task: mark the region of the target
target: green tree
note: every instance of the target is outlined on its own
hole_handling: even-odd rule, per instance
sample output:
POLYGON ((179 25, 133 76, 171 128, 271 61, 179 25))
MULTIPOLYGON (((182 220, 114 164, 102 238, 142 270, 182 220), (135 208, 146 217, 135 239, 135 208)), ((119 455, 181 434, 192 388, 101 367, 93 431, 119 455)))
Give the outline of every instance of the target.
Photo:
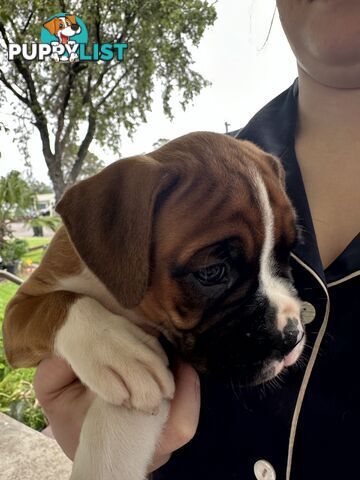
POLYGON ((179 94, 182 107, 186 107, 208 82, 192 68, 191 46, 198 46, 206 28, 214 23, 216 16, 215 7, 206 0, 80 0, 74 1, 7 0, 0 3, 0 36, 3 53, 0 62, 0 102, 9 102, 8 93, 12 92, 13 112, 19 119, 18 133, 19 145, 26 156, 26 138, 32 133, 24 119, 28 119, 40 133, 43 155, 58 199, 66 187, 78 178, 91 142, 95 140, 119 154, 121 126, 131 135, 139 124, 146 121, 146 115, 151 109, 155 80, 162 84, 163 111, 171 118, 170 98, 175 89, 179 94), (6 48, 9 43, 28 43, 39 41, 41 28, 46 18, 58 12, 66 12, 77 15, 85 22, 89 33, 89 45, 96 43, 128 43, 128 49, 125 54, 125 61, 57 63, 49 59, 45 61, 26 61, 18 57, 13 61, 7 61, 6 48), (69 145, 79 145, 69 175, 65 179, 64 164, 64 152, 69 145))
POLYGON ((159 148, 167 143, 168 143, 169 139, 161 137, 157 141, 152 144, 154 145, 152 145, 154 149, 158 149, 159 148))
MULTIPOLYGON (((80 172, 76 180, 82 180, 96 174, 102 170, 106 166, 103 160, 102 160, 95 154, 89 151, 88 151, 86 155, 80 172)), ((70 145, 65 149, 63 163, 64 176, 65 180, 69 179, 71 175, 72 165, 74 164, 78 150, 78 145, 70 145)))
POLYGON ((20 219, 24 219, 27 215, 27 211, 33 207, 34 203, 34 193, 25 180, 21 178, 21 173, 17 171, 12 171, 5 177, 0 177, 0 248, 1 248, 6 237, 11 236, 11 223, 20 219))
POLYGON ((32 173, 27 175, 26 174, 23 178, 27 183, 29 187, 34 193, 35 194, 44 194, 53 193, 53 188, 49 185, 33 177, 32 173))

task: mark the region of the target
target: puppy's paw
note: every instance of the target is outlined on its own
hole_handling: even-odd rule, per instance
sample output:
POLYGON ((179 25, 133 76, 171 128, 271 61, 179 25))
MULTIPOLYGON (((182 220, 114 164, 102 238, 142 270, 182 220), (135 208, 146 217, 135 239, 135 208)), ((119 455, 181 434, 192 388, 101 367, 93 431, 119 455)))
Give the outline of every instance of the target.
POLYGON ((172 399, 175 390, 173 376, 168 367, 168 360, 157 339, 147 334, 134 324, 125 318, 111 313, 94 300, 84 296, 71 307, 66 321, 56 335, 54 347, 56 352, 67 360, 81 380, 85 384, 107 402, 117 405, 123 405, 150 413, 156 413, 163 398, 172 399))
POLYGON ((75 53, 73 52, 70 54, 69 61, 72 63, 79 60, 79 56, 75 53))

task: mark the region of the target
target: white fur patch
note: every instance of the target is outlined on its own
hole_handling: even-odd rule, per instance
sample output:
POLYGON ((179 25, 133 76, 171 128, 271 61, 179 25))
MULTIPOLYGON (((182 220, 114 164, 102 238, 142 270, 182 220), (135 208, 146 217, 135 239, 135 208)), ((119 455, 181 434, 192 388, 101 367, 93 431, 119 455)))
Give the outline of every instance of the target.
POLYGON ((92 272, 89 268, 84 267, 80 274, 67 277, 61 277, 57 278, 56 286, 56 290, 62 290, 69 291, 88 296, 96 300, 112 313, 123 316, 135 324, 143 327, 148 323, 146 319, 140 316, 140 314, 136 313, 132 310, 126 309, 119 304, 115 298, 101 281, 92 272))
POLYGON ((260 259, 260 272, 259 276, 260 286, 260 291, 268 298, 271 305, 276 309, 277 315, 277 326, 281 332, 287 324, 287 319, 294 317, 300 319, 300 303, 294 294, 294 289, 290 283, 276 275, 273 253, 275 244, 274 235, 274 216, 266 187, 260 175, 256 170, 251 170, 251 176, 252 180, 257 193, 258 200, 262 214, 265 233, 265 237, 260 259))
POLYGON ((76 453, 72 474, 70 480, 144 480, 147 476, 147 469, 151 463, 163 427, 168 415, 169 407, 169 402, 164 400, 161 405, 157 415, 151 415, 141 412, 109 404, 98 397, 93 403, 88 412, 81 431, 80 443, 76 453))
POLYGON ((67 277, 61 277, 57 278, 57 290, 64 290, 74 292, 80 294, 89 296, 95 299, 111 311, 115 313, 122 314, 122 309, 116 300, 101 281, 85 266, 80 274, 67 277))
POLYGON ((54 345, 55 352, 67 360, 83 383, 98 395, 87 413, 81 432, 80 443, 76 453, 71 480, 145 480, 146 470, 152 458, 163 426, 167 417, 169 406, 169 399, 173 397, 175 388, 173 376, 168 367, 168 360, 161 346, 155 337, 147 333, 123 316, 113 314, 92 298, 82 297, 70 307, 66 321, 56 334, 54 345))
POLYGON ((174 383, 172 374, 168 368, 168 360, 157 339, 153 336, 146 333, 140 328, 123 316, 113 314, 106 309, 97 301, 88 297, 82 297, 71 306, 66 320, 55 336, 54 347, 56 353, 67 360, 82 382, 103 399, 111 404, 120 405, 124 404, 143 411, 150 412, 157 411, 164 398, 172 398, 174 391, 174 383))

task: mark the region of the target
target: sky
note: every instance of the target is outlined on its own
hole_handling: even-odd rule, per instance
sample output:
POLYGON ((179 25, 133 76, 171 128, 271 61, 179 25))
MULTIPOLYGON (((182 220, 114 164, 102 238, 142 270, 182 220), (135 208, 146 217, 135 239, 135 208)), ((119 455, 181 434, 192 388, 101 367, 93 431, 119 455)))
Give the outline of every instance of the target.
MULTIPOLYGON (((124 131, 122 137, 121 156, 125 157, 152 150, 155 142, 160 138, 172 139, 192 131, 205 130, 224 133, 226 121, 229 125, 229 131, 237 129, 245 125, 256 112, 269 101, 284 90, 293 82, 297 75, 295 60, 281 27, 277 12, 275 16, 268 41, 264 44, 269 31, 275 6, 275 0, 219 0, 216 4, 218 18, 213 26, 207 29, 198 48, 192 50, 194 62, 193 68, 211 82, 211 86, 205 88, 183 112, 175 95, 171 103, 174 117, 171 121, 162 112, 161 90, 159 86, 154 90, 152 110, 147 117, 147 122, 139 127, 131 140, 124 131)), ((0 176, 13 169, 24 170, 24 161, 19 152, 17 145, 12 142, 11 120, 4 106, 0 114, 0 120, 10 127, 10 133, 0 132, 0 176)), ((30 142, 30 159, 35 178, 50 183, 42 153, 39 133, 35 130, 30 142)), ((108 164, 119 158, 113 154, 92 143, 90 149, 108 164)), ((126 53, 131 55, 131 45, 126 53)))

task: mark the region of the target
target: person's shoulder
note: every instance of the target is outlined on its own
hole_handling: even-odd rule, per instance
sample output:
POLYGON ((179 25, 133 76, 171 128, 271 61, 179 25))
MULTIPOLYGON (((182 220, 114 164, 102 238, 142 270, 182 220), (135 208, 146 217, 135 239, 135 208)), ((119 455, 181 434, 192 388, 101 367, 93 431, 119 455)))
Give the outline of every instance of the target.
POLYGON ((230 132, 226 132, 226 135, 231 136, 235 138, 237 138, 243 128, 240 128, 238 129, 230 132))

